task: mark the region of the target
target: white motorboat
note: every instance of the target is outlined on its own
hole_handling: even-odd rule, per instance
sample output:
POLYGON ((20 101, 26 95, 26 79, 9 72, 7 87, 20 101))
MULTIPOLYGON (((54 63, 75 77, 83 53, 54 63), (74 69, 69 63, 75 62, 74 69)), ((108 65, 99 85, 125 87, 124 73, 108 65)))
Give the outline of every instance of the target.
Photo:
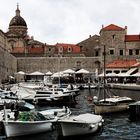
POLYGON ((12 92, 13 91, 8 90, 6 91, 2 90, 4 91, 0 91, 0 107, 1 111, 4 107, 4 104, 8 110, 8 108, 11 109, 12 109, 16 106, 18 106, 19 110, 29 110, 34 109, 34 106, 33 105, 28 103, 21 99, 20 98, 17 94, 12 92))
MULTIPOLYGON (((49 118, 49 119, 44 116, 39 113, 35 112, 30 113, 28 112, 20 112, 21 114, 24 113, 26 113, 20 117, 16 120, 15 120, 13 112, 9 113, 9 117, 8 119, 7 115, 3 115, 6 117, 4 118, 6 119, 2 120, 4 127, 6 137, 13 137, 27 135, 34 134, 38 133, 45 132, 53 130, 53 122, 56 122, 57 118, 49 118), (14 117, 11 117, 12 116, 14 117)), ((6 114, 8 113, 4 113, 6 114)))
POLYGON ((11 112, 10 110, 4 109, 4 110, 0 112, 1 121, 3 122, 5 133, 7 137, 14 137, 18 136, 34 134, 43 132, 52 131, 54 128, 54 123, 57 122, 58 119, 61 119, 67 117, 71 114, 71 112, 68 107, 64 108, 64 106, 61 110, 61 108, 48 109, 43 111, 38 112, 34 110, 30 111, 19 112, 17 119, 14 118, 16 117, 15 114, 17 112, 11 112), (4 119, 3 117, 4 115, 4 119))
POLYGON ((63 137, 68 136, 83 135, 87 134, 91 134, 96 132, 101 129, 103 125, 103 121, 102 116, 88 113, 84 113, 86 114, 82 114, 77 116, 70 116, 63 119, 58 120, 58 124, 60 125, 62 130, 61 129, 61 133, 59 129, 58 131, 58 135, 65 136, 63 137))
POLYGON ((44 132, 53 130, 52 129, 52 124, 51 120, 37 121, 15 121, 10 120, 8 121, 3 121, 5 131, 6 137, 13 137, 25 135, 34 134, 44 132))
POLYGON ((34 98, 34 102, 38 103, 47 102, 52 103, 50 102, 58 101, 56 102, 61 101, 62 101, 62 102, 68 99, 71 100, 69 99, 74 99, 73 97, 77 96, 79 91, 80 90, 70 90, 66 88, 58 88, 52 87, 54 88, 44 89, 46 88, 39 90, 37 90, 35 95, 34 98), (70 98, 71 97, 73 98, 70 98))

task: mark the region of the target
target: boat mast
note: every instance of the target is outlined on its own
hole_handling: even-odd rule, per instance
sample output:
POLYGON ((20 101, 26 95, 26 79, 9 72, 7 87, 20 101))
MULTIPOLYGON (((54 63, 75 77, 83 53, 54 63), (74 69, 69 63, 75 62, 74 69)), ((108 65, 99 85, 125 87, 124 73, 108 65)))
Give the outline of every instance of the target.
POLYGON ((103 79, 104 77, 103 82, 103 90, 104 102, 106 97, 105 93, 105 90, 106 86, 105 88, 106 81, 105 77, 106 79, 106 72, 105 68, 106 62, 106 49, 104 44, 104 50, 103 54, 104 62, 104 69, 103 67, 104 74, 103 79))

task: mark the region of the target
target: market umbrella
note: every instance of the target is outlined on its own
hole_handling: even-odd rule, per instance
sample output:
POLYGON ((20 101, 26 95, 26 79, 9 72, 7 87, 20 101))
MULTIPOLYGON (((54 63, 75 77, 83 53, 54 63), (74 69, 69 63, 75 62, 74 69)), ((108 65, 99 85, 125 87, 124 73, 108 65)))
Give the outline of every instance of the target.
POLYGON ((76 74, 88 74, 90 72, 84 69, 81 69, 77 71, 76 74))
POLYGON ((75 72, 75 71, 71 69, 66 69, 68 70, 63 71, 63 73, 72 74, 76 73, 75 72))

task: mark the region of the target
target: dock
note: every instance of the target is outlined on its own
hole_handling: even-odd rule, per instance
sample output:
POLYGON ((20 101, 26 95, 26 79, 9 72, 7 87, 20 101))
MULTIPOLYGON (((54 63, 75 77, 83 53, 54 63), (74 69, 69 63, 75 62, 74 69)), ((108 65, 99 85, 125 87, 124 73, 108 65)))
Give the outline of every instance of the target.
POLYGON ((139 91, 140 89, 140 85, 131 83, 131 84, 115 83, 111 83, 109 84, 110 88, 117 89, 121 89, 125 90, 123 89, 130 90, 135 90, 139 91))

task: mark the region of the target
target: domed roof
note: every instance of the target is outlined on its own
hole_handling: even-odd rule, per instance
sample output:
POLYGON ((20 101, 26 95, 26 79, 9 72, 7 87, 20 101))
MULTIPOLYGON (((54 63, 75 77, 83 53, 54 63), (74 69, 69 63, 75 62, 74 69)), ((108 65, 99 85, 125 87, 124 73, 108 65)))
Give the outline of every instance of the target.
POLYGON ((25 21, 20 15, 20 11, 18 6, 17 4, 16 15, 16 16, 12 18, 12 20, 10 22, 9 26, 23 26, 27 27, 27 25, 25 21))
POLYGON ((9 26, 26 26, 27 28, 27 25, 24 19, 20 16, 15 16, 15 18, 14 16, 10 22, 9 26))

